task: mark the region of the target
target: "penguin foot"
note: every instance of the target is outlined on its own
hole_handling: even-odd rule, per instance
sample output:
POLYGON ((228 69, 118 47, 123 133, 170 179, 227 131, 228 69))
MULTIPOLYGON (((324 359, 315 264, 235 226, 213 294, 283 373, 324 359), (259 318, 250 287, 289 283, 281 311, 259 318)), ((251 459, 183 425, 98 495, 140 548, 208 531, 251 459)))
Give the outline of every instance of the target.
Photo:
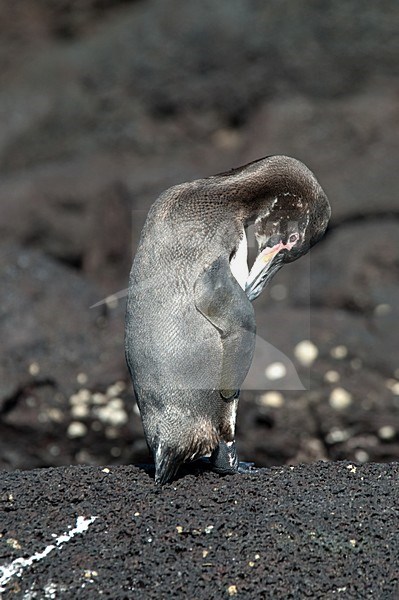
POLYGON ((255 468, 255 463, 251 462, 241 462, 240 460, 237 471, 244 474, 247 473, 257 473, 259 469, 255 468))
POLYGON ((219 474, 225 475, 229 474, 240 473, 257 472, 253 467, 255 463, 239 462, 237 452, 235 441, 229 442, 221 441, 210 457, 210 466, 211 470, 219 474))

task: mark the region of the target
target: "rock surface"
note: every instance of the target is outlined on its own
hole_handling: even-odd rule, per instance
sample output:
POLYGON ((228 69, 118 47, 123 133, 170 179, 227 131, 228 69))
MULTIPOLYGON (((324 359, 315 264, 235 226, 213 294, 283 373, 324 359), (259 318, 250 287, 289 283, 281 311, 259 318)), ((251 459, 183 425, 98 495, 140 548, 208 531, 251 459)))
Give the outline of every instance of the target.
POLYGON ((115 598, 220 598, 375 598, 393 599, 398 597, 399 525, 398 513, 399 491, 399 465, 367 465, 318 463, 306 466, 263 469, 255 474, 225 478, 193 468, 185 476, 162 488, 157 488, 147 470, 130 467, 74 467, 2 474, 0 481, 0 591, 4 598, 115 598))
POLYGON ((147 461, 147 452, 124 361, 123 342, 124 293, 131 261, 149 205, 169 185, 222 171, 268 154, 287 153, 304 160, 314 170, 330 198, 334 214, 328 235, 307 257, 283 269, 265 294, 256 301, 259 347, 253 368, 244 386, 237 429, 241 457, 263 466, 326 459, 391 461, 399 458, 399 354, 397 330, 399 287, 398 254, 398 70, 397 1, 370 3, 330 1, 321 10, 318 2, 221 0, 214 2, 146 0, 109 2, 104 0, 21 2, 0 4, 0 340, 0 468, 11 469, 79 463, 96 464, 147 461))

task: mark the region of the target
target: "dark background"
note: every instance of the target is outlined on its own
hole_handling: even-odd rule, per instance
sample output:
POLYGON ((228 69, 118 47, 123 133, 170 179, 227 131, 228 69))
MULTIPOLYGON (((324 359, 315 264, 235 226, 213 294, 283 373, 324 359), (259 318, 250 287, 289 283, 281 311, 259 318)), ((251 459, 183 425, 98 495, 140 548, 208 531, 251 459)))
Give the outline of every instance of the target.
POLYGON ((346 458, 362 462, 399 459, 399 342, 398 338, 399 276, 398 125, 398 2, 258 0, 113 0, 1 0, 0 11, 0 468, 10 469, 76 463, 123 463, 147 460, 147 452, 124 361, 123 343, 124 295, 132 257, 147 210, 161 191, 173 184, 219 172, 269 154, 284 153, 300 158, 313 170, 330 198, 333 214, 329 232, 308 257, 283 269, 256 304, 259 333, 278 350, 270 358, 298 374, 307 389, 292 391, 286 378, 268 381, 264 374, 265 360, 247 386, 243 392, 238 421, 238 439, 241 457, 266 465, 346 458), (296 345, 309 337, 319 353, 310 368, 304 365, 296 345), (89 307, 111 294, 117 294, 95 308, 89 307))

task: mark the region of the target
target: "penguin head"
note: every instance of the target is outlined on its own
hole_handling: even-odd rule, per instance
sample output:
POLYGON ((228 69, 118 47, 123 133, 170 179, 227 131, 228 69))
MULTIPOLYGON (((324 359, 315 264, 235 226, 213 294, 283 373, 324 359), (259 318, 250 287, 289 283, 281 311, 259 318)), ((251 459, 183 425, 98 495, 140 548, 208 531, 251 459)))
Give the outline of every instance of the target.
POLYGON ((258 254, 247 279, 245 289, 247 296, 251 301, 257 298, 266 285, 283 265, 294 261, 308 252, 313 245, 318 242, 325 232, 331 212, 327 198, 320 187, 315 194, 309 198, 304 198, 299 195, 285 192, 271 200, 259 213, 254 222, 255 236, 258 246, 258 254))

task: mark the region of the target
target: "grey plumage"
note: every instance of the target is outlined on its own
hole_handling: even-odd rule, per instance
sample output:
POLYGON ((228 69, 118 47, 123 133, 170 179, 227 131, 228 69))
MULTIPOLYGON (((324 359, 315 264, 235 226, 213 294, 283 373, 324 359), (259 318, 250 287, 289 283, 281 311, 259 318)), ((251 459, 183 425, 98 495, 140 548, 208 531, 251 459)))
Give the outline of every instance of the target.
MULTIPOLYGON (((251 302, 280 267, 304 254, 324 234, 330 214, 328 200, 312 173, 299 161, 285 156, 271 156, 223 174, 175 186, 162 193, 149 211, 131 272, 126 317, 126 356, 140 410, 147 442, 154 456, 157 484, 171 479, 182 462, 217 451, 219 443, 229 448, 234 439, 235 415, 239 389, 251 365, 255 339, 255 319, 251 302), (244 228, 253 221, 259 246, 259 258, 249 276, 246 294, 232 274, 230 264, 244 235, 244 228)), ((230 464, 236 470, 236 457, 229 457, 230 464)))

